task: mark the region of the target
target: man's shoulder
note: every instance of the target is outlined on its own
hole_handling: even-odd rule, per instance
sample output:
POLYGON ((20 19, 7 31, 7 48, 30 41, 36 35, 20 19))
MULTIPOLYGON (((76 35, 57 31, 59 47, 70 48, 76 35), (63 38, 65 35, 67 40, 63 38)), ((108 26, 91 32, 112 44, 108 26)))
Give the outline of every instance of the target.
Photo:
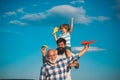
POLYGON ((48 62, 46 62, 41 66, 44 68, 45 68, 49 65, 48 62))

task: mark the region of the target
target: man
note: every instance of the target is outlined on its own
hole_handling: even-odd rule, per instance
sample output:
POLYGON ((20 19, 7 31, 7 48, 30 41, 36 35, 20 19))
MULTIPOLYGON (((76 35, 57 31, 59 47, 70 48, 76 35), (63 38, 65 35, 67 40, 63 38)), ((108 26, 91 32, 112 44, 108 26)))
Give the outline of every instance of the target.
MULTIPOLYGON (((72 54, 66 54, 68 53, 72 53, 70 52, 66 52, 70 50, 66 50, 66 40, 63 38, 59 38, 56 42, 58 47, 56 51, 55 49, 55 53, 59 56, 57 56, 57 60, 68 57, 72 56, 72 54)), ((70 68, 74 66, 76 68, 80 67, 79 66, 79 64, 77 63, 72 63, 67 66, 67 70, 68 74, 67 75, 67 79, 65 80, 71 80, 71 72, 70 68)), ((41 49, 41 51, 43 55, 43 63, 47 62, 46 55, 46 49, 47 47, 43 45, 41 49)), ((76 61, 77 60, 73 61, 76 62, 76 61)))
MULTIPOLYGON (((78 59, 79 59, 80 55, 81 56, 88 50, 89 46, 88 44, 84 45, 84 49, 77 54, 77 55, 69 57, 70 58, 62 58, 58 60, 56 59, 58 59, 58 55, 62 53, 58 53, 58 54, 57 56, 56 51, 51 49, 49 50, 48 51, 46 55, 48 60, 47 60, 46 64, 45 62, 41 68, 40 79, 41 80, 68 80, 67 77, 68 73, 67 70, 67 66, 74 61, 78 59)), ((63 43, 59 44, 58 46, 60 50, 64 50, 62 48, 62 46, 66 46, 62 44, 65 44, 63 43)))

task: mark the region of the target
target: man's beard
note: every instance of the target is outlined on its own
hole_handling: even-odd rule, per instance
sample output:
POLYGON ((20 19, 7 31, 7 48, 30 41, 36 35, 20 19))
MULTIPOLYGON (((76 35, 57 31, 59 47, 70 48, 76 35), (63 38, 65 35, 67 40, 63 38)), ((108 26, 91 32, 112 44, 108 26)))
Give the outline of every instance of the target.
POLYGON ((61 55, 65 53, 66 51, 66 49, 61 47, 59 48, 57 48, 58 54, 59 55, 61 55))
POLYGON ((49 58, 49 62, 52 64, 55 64, 56 62, 56 60, 50 60, 49 58))

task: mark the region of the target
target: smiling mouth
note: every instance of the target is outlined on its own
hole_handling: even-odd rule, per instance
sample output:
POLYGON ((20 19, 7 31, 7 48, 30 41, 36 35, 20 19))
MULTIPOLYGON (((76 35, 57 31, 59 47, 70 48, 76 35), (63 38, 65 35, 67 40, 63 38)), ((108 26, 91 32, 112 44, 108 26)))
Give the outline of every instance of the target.
POLYGON ((63 49, 61 46, 59 49, 63 49))

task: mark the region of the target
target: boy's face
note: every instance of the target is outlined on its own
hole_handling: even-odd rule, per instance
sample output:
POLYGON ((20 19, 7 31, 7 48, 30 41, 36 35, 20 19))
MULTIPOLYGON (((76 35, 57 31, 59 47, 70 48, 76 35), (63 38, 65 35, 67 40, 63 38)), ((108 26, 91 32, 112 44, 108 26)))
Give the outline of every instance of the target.
POLYGON ((62 33, 66 33, 67 31, 67 29, 66 29, 63 27, 60 29, 62 33))

